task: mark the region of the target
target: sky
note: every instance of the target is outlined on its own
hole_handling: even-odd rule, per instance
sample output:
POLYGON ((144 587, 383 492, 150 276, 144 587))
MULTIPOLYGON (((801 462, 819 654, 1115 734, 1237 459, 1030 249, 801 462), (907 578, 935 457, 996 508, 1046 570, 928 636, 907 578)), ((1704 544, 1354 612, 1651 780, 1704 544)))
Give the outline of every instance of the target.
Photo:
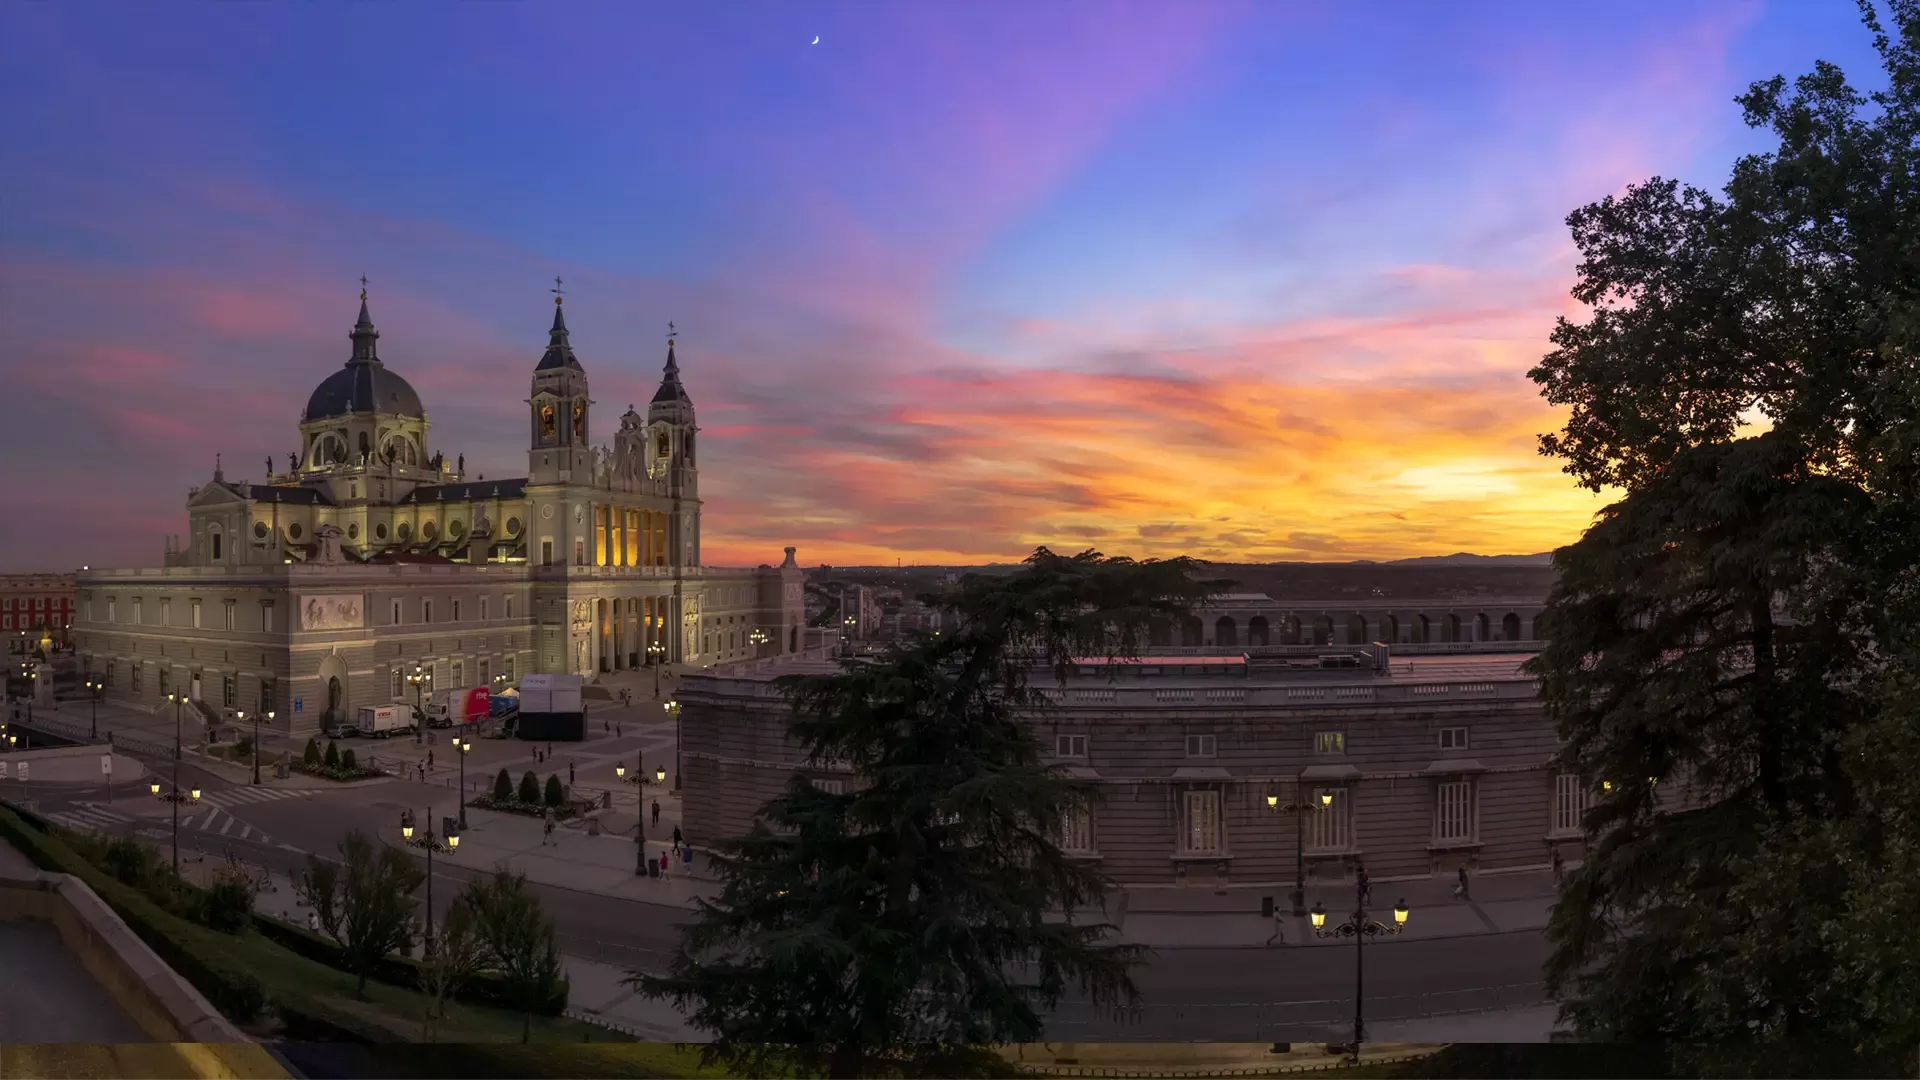
POLYGON ((753 566, 797 545, 803 564, 967 563, 1018 559, 1036 547, 1249 562, 1539 552, 1573 541, 1607 497, 1579 490, 1536 445, 1564 421, 1527 378, 1558 315, 1577 317, 1567 213, 1657 174, 1718 190, 1737 156, 1767 149, 1731 100, 1753 81, 1833 61, 1870 87, 1877 65, 1852 3, 1651 1, 1606 4, 1084 0, 723 3, 0 3, 0 572, 155 564, 220 454, 227 479, 255 479, 295 448, 307 394, 346 359, 364 273, 384 361, 419 390, 433 424, 430 445, 487 477, 526 475, 527 393, 562 277, 573 342, 592 383, 598 442, 657 386, 669 320, 701 428, 704 562, 753 566))

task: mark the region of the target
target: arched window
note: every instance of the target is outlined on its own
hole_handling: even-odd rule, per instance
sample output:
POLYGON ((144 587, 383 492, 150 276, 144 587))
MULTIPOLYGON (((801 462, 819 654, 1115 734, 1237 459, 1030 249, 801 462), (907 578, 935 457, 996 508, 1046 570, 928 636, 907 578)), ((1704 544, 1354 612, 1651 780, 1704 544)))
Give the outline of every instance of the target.
POLYGON ((1198 617, 1190 616, 1183 621, 1181 643, 1183 647, 1201 647, 1204 643, 1203 625, 1198 617))
POLYGON ((1502 620, 1502 640, 1515 641, 1520 639, 1521 623, 1520 617, 1515 613, 1507 613, 1502 620))
POLYGON ((1347 630, 1349 644, 1361 644, 1368 643, 1367 622, 1363 614, 1356 613, 1349 617, 1347 630))
POLYGON ((1316 617, 1313 624, 1311 645, 1322 646, 1331 644, 1333 633, 1333 621, 1331 617, 1326 615, 1316 617))
POLYGON ((1395 616, 1389 614, 1382 617, 1380 624, 1381 640, 1390 644, 1399 643, 1399 623, 1395 616))
POLYGON ((1427 615, 1422 614, 1415 617, 1412 623, 1412 636, 1413 642, 1423 644, 1428 643, 1431 639, 1432 631, 1431 622, 1427 615))
POLYGON ((220 561, 223 557, 223 534, 217 526, 210 529, 209 534, 212 561, 220 561))
POLYGON ((1256 616, 1250 619, 1248 626, 1248 646, 1264 647, 1270 645, 1270 630, 1268 620, 1263 616, 1256 616))
POLYGON ((1456 643, 1462 641, 1461 630, 1461 622, 1459 616, 1455 614, 1449 614, 1444 618, 1442 640, 1448 643, 1456 643))
POLYGON ((1295 616, 1289 615, 1283 620, 1282 629, 1282 645, 1296 646, 1302 644, 1302 626, 1300 620, 1295 616))
POLYGON ((1223 647, 1232 647, 1237 645, 1237 627, 1235 622, 1230 616, 1221 616, 1215 623, 1215 645, 1223 647))
POLYGON ((1491 641, 1490 622, 1487 614, 1481 613, 1476 616, 1474 622, 1474 641, 1491 641))

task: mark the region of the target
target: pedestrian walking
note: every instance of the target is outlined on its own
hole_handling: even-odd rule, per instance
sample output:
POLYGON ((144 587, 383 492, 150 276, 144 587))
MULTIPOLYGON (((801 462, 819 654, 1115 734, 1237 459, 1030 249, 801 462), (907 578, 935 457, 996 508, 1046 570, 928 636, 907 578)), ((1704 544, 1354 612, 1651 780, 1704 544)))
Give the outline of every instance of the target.
POLYGON ((656 826, 659 824, 661 809, 659 802, 656 798, 652 803, 651 812, 652 824, 656 826))
POLYGON ((575 782, 575 763, 571 761, 569 763, 569 786, 573 785, 575 782))
POLYGON ((427 766, 430 770, 434 765, 434 752, 430 749, 426 761, 427 766))
POLYGON ((426 765, 423 763, 417 765, 419 780, 424 783, 426 776, 426 765))
POLYGON ((1458 881, 1454 891, 1454 898, 1463 900, 1470 899, 1469 890, 1469 881, 1466 867, 1463 863, 1458 869, 1458 881))
POLYGON ((664 881, 670 877, 670 860, 667 853, 663 852, 660 858, 661 876, 664 881))
POLYGON ((1363 865, 1357 867, 1357 882, 1358 892, 1363 904, 1371 903, 1371 890, 1369 877, 1363 865))
POLYGON ((675 826, 672 831, 671 838, 673 850, 677 853, 682 845, 682 834, 679 827, 675 826))
POLYGON ((1551 865, 1556 887, 1564 883, 1564 860, 1560 850, 1556 845, 1551 852, 1551 865))
POLYGON ((1273 923, 1273 932, 1265 944, 1271 946, 1277 944, 1285 944, 1284 933, 1283 910, 1275 904, 1272 917, 1273 923))
POLYGON ((622 725, 617 721, 614 726, 614 731, 616 738, 622 737, 622 725))

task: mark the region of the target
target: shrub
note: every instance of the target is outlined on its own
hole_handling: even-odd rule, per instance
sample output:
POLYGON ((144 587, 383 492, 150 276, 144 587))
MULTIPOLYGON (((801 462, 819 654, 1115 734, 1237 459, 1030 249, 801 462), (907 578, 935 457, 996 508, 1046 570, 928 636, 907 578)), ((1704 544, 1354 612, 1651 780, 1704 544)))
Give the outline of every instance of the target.
POLYGON ((133 888, 145 891, 162 877, 162 865, 157 851, 150 846, 132 837, 121 837, 113 840, 106 848, 101 859, 101 867, 116 880, 133 888))
POLYGON ((556 774, 549 776, 545 786, 544 797, 545 804, 550 807, 558 808, 564 804, 566 798, 563 786, 556 774))
POLYGON ((323 763, 326 768, 334 769, 339 767, 341 760, 337 742, 330 741, 326 748, 323 763))
POLYGON ((517 797, 520 802, 536 806, 541 803, 541 788, 533 772, 529 770, 524 775, 519 785, 517 797))
POLYGON ((359 768, 353 748, 348 748, 340 755, 339 766, 343 772, 352 773, 359 768))
POLYGON ((493 786, 492 797, 496 802, 503 803, 512 801, 514 793, 513 785, 507 769, 501 768, 497 774, 493 786))
POLYGON ((302 759, 307 766, 317 766, 322 764, 322 755, 315 738, 310 737, 305 746, 302 759))
MULTIPOLYGON (((253 924, 261 936, 306 958, 345 971, 340 945, 325 936, 269 916, 256 914, 253 924)), ((454 1000, 473 1005, 514 1010, 520 1007, 503 979, 496 973, 480 971, 461 981, 452 996, 454 1000)), ((382 959, 374 971, 373 978, 382 983, 408 990, 422 990, 424 981, 421 961, 391 954, 382 959)), ((563 979, 553 987, 550 997, 535 1010, 538 1015, 557 1016, 564 1012, 569 998, 569 984, 563 979)))
POLYGON ((199 920, 210 928, 223 933, 236 934, 248 927, 258 891, 258 883, 232 858, 219 871, 209 888, 198 890, 199 920))

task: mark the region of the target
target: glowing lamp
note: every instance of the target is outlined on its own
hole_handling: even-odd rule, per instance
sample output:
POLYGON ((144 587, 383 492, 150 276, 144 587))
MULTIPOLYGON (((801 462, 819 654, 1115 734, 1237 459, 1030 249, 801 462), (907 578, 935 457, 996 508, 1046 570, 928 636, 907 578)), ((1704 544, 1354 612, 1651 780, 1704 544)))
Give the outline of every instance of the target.
POLYGON ((1396 924, 1400 926, 1404 926, 1410 914, 1408 907, 1404 899, 1399 899, 1394 907, 1393 914, 1396 924))
POLYGON ((1310 914, 1313 927, 1317 930, 1324 926, 1326 918, 1326 912, 1322 904, 1316 903, 1310 914))
POLYGON ((1268 794, 1266 797, 1267 804, 1271 810, 1278 807, 1278 796, 1275 794, 1268 794))

